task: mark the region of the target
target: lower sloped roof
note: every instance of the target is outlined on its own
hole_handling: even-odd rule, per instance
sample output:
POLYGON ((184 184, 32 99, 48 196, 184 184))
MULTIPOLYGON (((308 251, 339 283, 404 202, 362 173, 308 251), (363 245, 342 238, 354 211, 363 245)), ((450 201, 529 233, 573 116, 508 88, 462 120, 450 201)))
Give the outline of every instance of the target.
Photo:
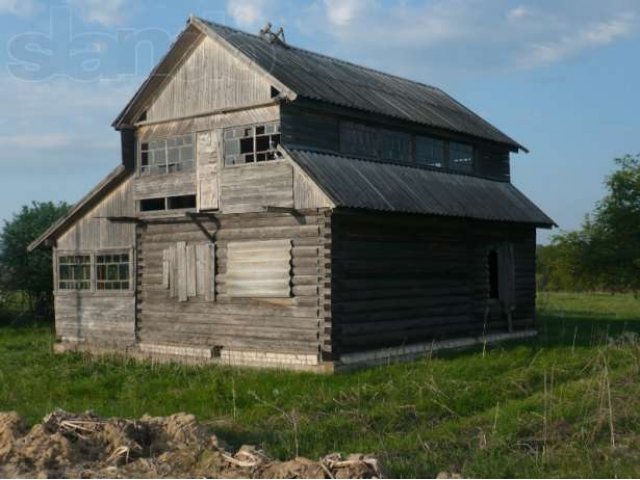
POLYGON ((555 222, 550 218, 512 184, 466 175, 452 174, 414 165, 391 164, 314 151, 288 148, 286 152, 318 185, 338 207, 367 209, 394 212, 416 213, 494 221, 516 222, 548 227, 554 226, 555 222))

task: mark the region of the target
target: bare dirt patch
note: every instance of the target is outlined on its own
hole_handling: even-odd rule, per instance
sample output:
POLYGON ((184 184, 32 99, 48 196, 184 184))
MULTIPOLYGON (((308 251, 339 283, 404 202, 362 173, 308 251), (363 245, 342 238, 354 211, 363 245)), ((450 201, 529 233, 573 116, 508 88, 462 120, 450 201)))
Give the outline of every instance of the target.
POLYGON ((271 459, 265 453, 253 446, 244 446, 234 453, 208 428, 198 423, 192 415, 180 413, 167 417, 143 417, 138 420, 103 419, 90 413, 76 415, 62 411, 55 411, 29 430, 17 413, 0 413, 0 477, 59 478, 276 478, 381 478, 377 459, 364 455, 350 455, 346 459, 335 453, 317 461, 299 458, 283 462, 271 459))

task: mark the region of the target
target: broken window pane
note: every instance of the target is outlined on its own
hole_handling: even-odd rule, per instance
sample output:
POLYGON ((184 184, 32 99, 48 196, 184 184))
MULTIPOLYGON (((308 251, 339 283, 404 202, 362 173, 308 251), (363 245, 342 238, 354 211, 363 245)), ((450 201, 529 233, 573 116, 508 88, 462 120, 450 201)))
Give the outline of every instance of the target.
POLYGON ((233 128, 225 130, 224 135, 224 147, 225 165, 234 165, 272 160, 276 160, 280 158, 277 148, 280 143, 279 124, 274 122, 253 127, 233 128))

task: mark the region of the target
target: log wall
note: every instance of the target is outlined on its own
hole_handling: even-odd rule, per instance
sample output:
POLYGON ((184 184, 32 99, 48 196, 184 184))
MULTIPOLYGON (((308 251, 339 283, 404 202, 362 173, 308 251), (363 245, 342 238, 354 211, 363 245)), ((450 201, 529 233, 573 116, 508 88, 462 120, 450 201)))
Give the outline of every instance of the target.
POLYGON ((324 286, 327 281, 324 266, 326 235, 326 215, 323 211, 309 210, 295 215, 280 213, 202 216, 199 220, 187 218, 149 222, 138 226, 137 310, 138 314, 137 334, 142 344, 205 346, 223 351, 227 349, 318 355, 321 347, 324 324, 324 286), (280 298, 238 298, 229 295, 227 289, 227 243, 246 240, 291 240, 291 296, 280 298), (180 240, 194 245, 209 241, 216 244, 215 302, 195 297, 181 302, 163 287, 163 251, 180 240))
POLYGON ((331 306, 333 351, 337 354, 361 351, 382 347, 507 331, 507 322, 496 301, 489 301, 489 272, 487 259, 489 250, 507 242, 514 244, 516 281, 516 308, 513 314, 514 329, 533 328, 535 289, 535 228, 414 216, 335 213, 332 218, 332 259, 331 306))

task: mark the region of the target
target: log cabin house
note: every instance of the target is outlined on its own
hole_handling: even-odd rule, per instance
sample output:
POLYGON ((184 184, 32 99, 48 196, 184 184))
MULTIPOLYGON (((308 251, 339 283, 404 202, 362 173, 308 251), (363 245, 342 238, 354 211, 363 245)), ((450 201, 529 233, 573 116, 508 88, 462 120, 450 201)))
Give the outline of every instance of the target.
POLYGON ((113 124, 122 139, 122 164, 28 248, 53 247, 57 349, 111 352, 169 360, 326 371, 419 356, 438 348, 535 335, 535 268, 536 228, 551 228, 555 223, 510 183, 510 154, 526 149, 439 89, 291 46, 267 28, 255 36, 192 16, 170 49, 113 124))

